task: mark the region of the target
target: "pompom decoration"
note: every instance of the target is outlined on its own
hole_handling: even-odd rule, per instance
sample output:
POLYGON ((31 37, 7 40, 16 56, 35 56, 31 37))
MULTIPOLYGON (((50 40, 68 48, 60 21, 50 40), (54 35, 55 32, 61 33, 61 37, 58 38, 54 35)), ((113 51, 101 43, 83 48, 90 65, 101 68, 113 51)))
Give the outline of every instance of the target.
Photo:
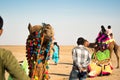
POLYGON ((36 31, 32 33, 31 32, 27 39, 26 44, 26 55, 29 67, 28 66, 29 72, 29 77, 34 79, 35 80, 46 80, 46 79, 48 80, 49 75, 48 74, 48 70, 49 68, 48 63, 47 63, 50 57, 50 49, 52 42, 52 40, 53 36, 49 37, 48 37, 46 33, 44 33, 46 29, 42 29, 46 27, 43 27, 40 31, 36 31))

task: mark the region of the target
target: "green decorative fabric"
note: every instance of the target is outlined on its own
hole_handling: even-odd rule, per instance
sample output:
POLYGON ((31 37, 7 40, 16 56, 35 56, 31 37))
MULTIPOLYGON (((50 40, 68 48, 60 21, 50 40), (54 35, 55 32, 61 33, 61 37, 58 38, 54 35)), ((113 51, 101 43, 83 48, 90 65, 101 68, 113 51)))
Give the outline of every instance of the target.
POLYGON ((29 74, 28 63, 26 59, 25 59, 21 65, 22 69, 26 72, 27 76, 29 74))
POLYGON ((9 74, 8 80, 13 80, 13 79, 9 74))
POLYGON ((109 59, 110 57, 110 51, 107 49, 105 50, 102 52, 103 51, 98 51, 96 54, 96 56, 98 60, 99 61, 106 60, 104 59, 109 59))

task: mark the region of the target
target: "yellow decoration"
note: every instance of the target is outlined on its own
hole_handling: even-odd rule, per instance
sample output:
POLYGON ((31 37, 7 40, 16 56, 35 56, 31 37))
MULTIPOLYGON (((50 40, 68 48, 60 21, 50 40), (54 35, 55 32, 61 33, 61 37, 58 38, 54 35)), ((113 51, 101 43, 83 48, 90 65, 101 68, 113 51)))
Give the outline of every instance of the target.
POLYGON ((102 65, 102 74, 111 74, 112 72, 111 66, 109 65, 102 65))
POLYGON ((35 76, 34 80, 38 80, 38 78, 39 77, 35 76))
POLYGON ((100 74, 101 72, 101 66, 98 66, 95 62, 91 62, 89 66, 90 68, 90 73, 87 75, 92 76, 96 76, 100 74))

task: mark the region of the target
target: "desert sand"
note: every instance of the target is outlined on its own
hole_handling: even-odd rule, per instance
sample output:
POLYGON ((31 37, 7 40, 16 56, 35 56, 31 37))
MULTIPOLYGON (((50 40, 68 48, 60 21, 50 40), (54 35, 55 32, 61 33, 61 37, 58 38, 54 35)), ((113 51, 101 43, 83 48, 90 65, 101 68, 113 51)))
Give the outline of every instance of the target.
MULTIPOLYGON (((74 46, 60 46, 60 55, 59 64, 57 65, 56 66, 52 60, 49 61, 49 68, 50 66, 49 72, 50 76, 50 80, 69 80, 69 76, 72 68, 72 58, 71 51, 74 46)), ((120 80, 120 68, 118 69, 114 68, 116 67, 116 58, 114 52, 112 58, 113 69, 114 67, 113 72, 111 75, 107 76, 100 76, 93 78, 87 78, 87 80, 120 80)), ((12 51, 13 55, 17 58, 18 61, 21 61, 25 59, 25 54, 26 56, 25 51, 26 53, 25 46, 21 46, 13 45, 11 46, 0 46, 0 48, 4 48, 12 51)), ((9 74, 7 72, 6 75, 6 80, 9 74)), ((93 52, 89 49, 91 53, 93 52)), ((120 57, 120 53, 119 51, 119 55, 120 57)))

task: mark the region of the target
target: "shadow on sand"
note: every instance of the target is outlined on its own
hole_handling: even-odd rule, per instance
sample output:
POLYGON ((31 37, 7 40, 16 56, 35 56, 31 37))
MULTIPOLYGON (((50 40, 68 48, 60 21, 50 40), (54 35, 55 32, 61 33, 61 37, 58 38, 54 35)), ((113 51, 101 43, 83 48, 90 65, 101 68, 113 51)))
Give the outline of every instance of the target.
POLYGON ((64 74, 56 73, 50 73, 48 74, 53 75, 64 76, 70 76, 68 74, 64 74))
MULTIPOLYGON (((72 63, 68 63, 60 62, 62 63, 57 63, 59 64, 70 65, 74 65, 72 63)), ((54 63, 49 63, 49 65, 57 65, 54 63)))
POLYGON ((60 64, 70 65, 74 65, 71 63, 66 63, 62 62, 58 64, 60 64))

